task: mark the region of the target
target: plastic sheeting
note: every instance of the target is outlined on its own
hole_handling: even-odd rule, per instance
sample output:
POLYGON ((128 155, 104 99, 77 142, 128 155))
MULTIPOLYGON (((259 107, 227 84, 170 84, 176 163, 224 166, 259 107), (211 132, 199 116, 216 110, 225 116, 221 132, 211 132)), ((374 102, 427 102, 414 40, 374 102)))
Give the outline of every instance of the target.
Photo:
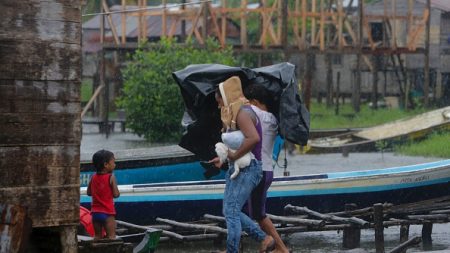
POLYGON ((310 118, 307 110, 300 96, 295 75, 295 65, 286 62, 279 64, 253 69, 215 64, 204 64, 190 65, 184 69, 173 73, 174 78, 178 84, 185 104, 185 113, 182 120, 185 131, 179 145, 197 155, 200 159, 207 160, 215 157, 214 144, 220 141, 220 132, 221 128, 220 111, 214 97, 214 93, 218 84, 233 76, 240 76, 244 90, 248 83, 255 83, 264 86, 270 93, 273 98, 272 113, 277 117, 281 136, 289 141, 297 144, 306 145, 308 139, 310 118))

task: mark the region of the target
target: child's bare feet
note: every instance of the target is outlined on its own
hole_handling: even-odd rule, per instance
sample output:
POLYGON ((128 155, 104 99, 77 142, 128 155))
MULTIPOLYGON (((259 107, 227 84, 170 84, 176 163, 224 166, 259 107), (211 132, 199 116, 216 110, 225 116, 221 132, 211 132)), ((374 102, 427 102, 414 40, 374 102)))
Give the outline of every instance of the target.
POLYGON ((272 253, 289 253, 291 252, 287 249, 276 249, 271 252, 272 253))
POLYGON ((274 250, 275 245, 275 241, 272 236, 268 235, 267 235, 263 241, 261 242, 260 253, 267 253, 272 251, 273 250, 274 250))

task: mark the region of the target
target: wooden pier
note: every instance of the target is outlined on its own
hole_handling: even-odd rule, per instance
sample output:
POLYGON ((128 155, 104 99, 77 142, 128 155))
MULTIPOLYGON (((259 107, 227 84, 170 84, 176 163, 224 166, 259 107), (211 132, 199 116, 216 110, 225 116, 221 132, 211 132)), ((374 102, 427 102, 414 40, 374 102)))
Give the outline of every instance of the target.
MULTIPOLYGON (((343 248, 351 249, 360 247, 361 229, 373 229, 375 233, 374 240, 377 253, 385 252, 384 237, 384 228, 399 226, 400 244, 387 252, 405 252, 407 248, 415 245, 421 242, 425 245, 431 245, 431 239, 433 224, 450 222, 450 196, 400 205, 394 205, 387 203, 379 203, 369 207, 357 209, 352 203, 345 206, 345 211, 325 214, 304 207, 289 205, 285 206, 285 216, 268 215, 275 225, 278 232, 283 235, 302 232, 331 231, 343 231, 343 248), (409 229, 410 225, 422 225, 422 236, 409 238, 409 229)), ((158 224, 150 226, 141 226, 125 223, 118 223, 138 230, 157 229, 162 229, 160 242, 177 241, 177 242, 212 241, 217 244, 225 240, 227 232, 224 217, 205 214, 203 220, 191 222, 180 222, 161 218, 157 219, 158 224)))

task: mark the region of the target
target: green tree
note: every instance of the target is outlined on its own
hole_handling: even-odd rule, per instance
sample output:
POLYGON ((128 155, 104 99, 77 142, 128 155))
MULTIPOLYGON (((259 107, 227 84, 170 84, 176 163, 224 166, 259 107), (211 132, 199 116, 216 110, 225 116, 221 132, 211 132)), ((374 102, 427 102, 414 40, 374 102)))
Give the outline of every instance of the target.
POLYGON ((179 140, 182 131, 180 123, 183 113, 184 107, 179 88, 172 76, 172 72, 182 69, 191 64, 218 63, 216 64, 235 65, 236 61, 233 57, 231 48, 222 49, 218 43, 212 40, 208 40, 204 48, 196 47, 191 41, 183 45, 175 42, 169 39, 164 39, 155 44, 144 43, 140 47, 131 57, 131 61, 128 62, 123 72, 124 80, 124 84, 122 96, 117 101, 118 106, 126 110, 127 116, 127 126, 133 130, 136 134, 143 136, 148 140, 154 142, 171 142, 179 140))

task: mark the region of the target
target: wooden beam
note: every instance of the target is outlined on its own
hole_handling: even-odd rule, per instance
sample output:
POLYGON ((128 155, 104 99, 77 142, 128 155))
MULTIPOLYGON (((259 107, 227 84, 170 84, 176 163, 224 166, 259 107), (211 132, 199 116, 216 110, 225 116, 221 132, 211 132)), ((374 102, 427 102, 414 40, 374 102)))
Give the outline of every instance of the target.
MULTIPOLYGON (((427 107, 429 106, 429 99, 430 77, 430 27, 431 15, 428 15, 426 22, 425 44, 425 58, 424 79, 424 106, 427 107)), ((426 9, 430 14, 431 12, 431 0, 427 0, 426 9)), ((421 238, 424 239, 425 241, 425 238, 421 238)))
MULTIPOLYGON (((122 14, 121 12, 121 42, 123 46, 126 42, 126 21, 127 15, 124 11, 122 14)), ((121 0, 121 8, 123 12, 126 8, 126 0, 121 0)))
POLYGON ((166 37, 167 27, 167 0, 162 0, 163 9, 162 20, 162 29, 161 36, 162 38, 166 37))
POLYGON ((324 7, 324 1, 326 0, 320 0, 320 11, 321 15, 320 20, 320 26, 319 33, 320 37, 319 41, 320 49, 321 50, 323 51, 325 48, 325 41, 324 28, 325 24, 324 7))
POLYGON ((211 5, 211 2, 208 2, 207 4, 209 12, 210 12, 211 19, 214 29, 215 32, 220 43, 222 48, 226 47, 225 46, 225 40, 222 39, 222 37, 220 29, 218 24, 217 21, 216 10, 215 12, 211 5))
POLYGON ((208 34, 208 17, 207 2, 203 2, 201 6, 202 12, 203 13, 202 20, 202 38, 205 42, 206 41, 208 34))
POLYGON ((408 19, 407 24, 408 34, 407 38, 408 37, 411 35, 413 25, 413 17, 412 13, 413 13, 414 0, 408 0, 408 19))
POLYGON ((392 25, 392 29, 391 40, 392 38, 391 46, 395 49, 397 46, 397 18, 396 20, 397 11, 396 0, 391 0, 391 4, 392 12, 391 16, 393 24, 392 25))
POLYGON ((86 113, 97 97, 100 93, 100 91, 105 87, 102 83, 101 85, 97 87, 97 88, 94 92, 92 96, 89 100, 88 102, 83 109, 83 111, 81 113, 81 118, 83 118, 86 113))
POLYGON ((367 20, 365 18, 364 23, 364 27, 366 28, 367 36, 370 46, 373 49, 371 50, 375 50, 375 46, 376 48, 374 41, 372 37, 371 31, 371 27, 369 25, 367 20))
MULTIPOLYGON (((196 15, 194 16, 194 20, 193 20, 191 29, 188 35, 188 39, 190 39, 194 33, 195 33, 197 29, 197 25, 201 15, 202 15, 202 8, 199 8, 196 15)), ((197 37, 197 34, 196 35, 197 37)))
POLYGON ((279 2, 278 0, 277 11, 277 28, 276 33, 277 31, 277 37, 278 41, 282 42, 282 33, 283 17, 282 6, 282 2, 286 0, 280 0, 279 2))
MULTIPOLYGON (((291 14, 290 18, 294 18, 294 33, 293 31, 297 44, 298 48, 301 49, 301 43, 302 43, 299 30, 298 18, 293 14, 291 14)), ((298 13, 299 11, 299 1, 301 0, 295 0, 295 13, 298 13)))
POLYGON ((177 25, 179 21, 179 18, 171 18, 171 25, 169 29, 168 36, 170 38, 172 38, 176 31, 177 25))
POLYGON ((226 0, 221 0, 222 5, 220 10, 221 16, 221 32, 222 40, 225 44, 226 41, 226 37, 227 23, 227 18, 226 11, 225 11, 227 3, 226 0))
MULTIPOLYGON (((316 19, 314 16, 311 20, 311 45, 314 46, 316 45, 316 40, 315 42, 316 36, 316 19)), ((311 0, 311 11, 313 14, 317 14, 316 11, 316 0, 311 0)), ((339 1, 341 0, 337 0, 339 1)))
MULTIPOLYGON (((111 30, 113 35, 114 41, 117 44, 115 45, 119 45, 120 44, 118 36, 115 25, 114 24, 110 14, 107 14, 106 16, 111 30)), ((106 12, 110 12, 110 10, 106 2, 106 0, 102 0, 102 5, 104 9, 106 12)))
MULTIPOLYGON (((283 47, 287 48, 288 46, 288 27, 289 9, 288 0, 281 0, 282 4, 281 12, 282 20, 282 31, 280 40, 283 47)), ((285 57, 287 57, 286 55, 285 53, 285 57)), ((288 59, 285 60, 288 61, 288 59)))
MULTIPOLYGON (((100 15, 100 43, 103 44, 105 37, 105 19, 104 15, 100 15)), ((103 7, 102 5, 101 9, 104 13, 105 11, 103 7)))
POLYGON ((426 24, 427 21, 430 15, 430 14, 429 10, 425 9, 424 12, 422 22, 419 24, 418 25, 412 35, 409 39, 410 39, 408 43, 407 47, 412 50, 415 50, 417 46, 417 41, 420 36, 419 35, 424 31, 426 24))
POLYGON ((306 0, 302 0, 302 6, 301 10, 302 14, 302 23, 301 38, 302 42, 301 45, 302 49, 305 49, 307 47, 306 40, 307 27, 306 24, 307 21, 306 16, 307 8, 307 4, 306 0))
MULTIPOLYGON (((265 21, 260 41, 261 42, 259 43, 264 45, 264 43, 262 43, 266 36, 266 32, 267 30, 271 39, 274 44, 279 45, 280 43, 274 31, 272 22, 271 22, 273 14, 276 9, 273 7, 277 5, 279 0, 275 0, 272 7, 273 11, 270 12, 268 16, 265 12, 263 12, 263 16, 265 21)), ((263 3, 265 3, 265 0, 263 0, 263 3)))
POLYGON ((338 48, 341 49, 343 45, 343 7, 343 0, 337 0, 337 8, 338 20, 337 24, 338 34, 338 48))

